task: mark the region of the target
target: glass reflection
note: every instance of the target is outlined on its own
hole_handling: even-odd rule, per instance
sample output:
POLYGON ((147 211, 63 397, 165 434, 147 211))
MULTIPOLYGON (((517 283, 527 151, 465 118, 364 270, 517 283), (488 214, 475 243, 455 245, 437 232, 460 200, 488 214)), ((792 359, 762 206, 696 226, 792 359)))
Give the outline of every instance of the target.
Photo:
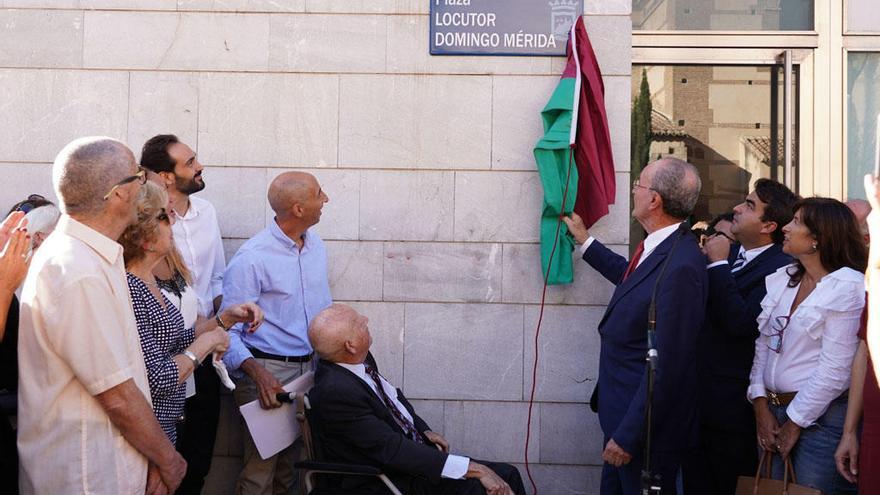
POLYGON ((847 97, 847 194, 848 198, 864 198, 863 176, 873 171, 876 140, 876 121, 880 108, 880 52, 849 52, 847 63, 848 80, 847 97))
POLYGON ((632 0, 632 21, 634 30, 708 30, 731 31, 811 31, 814 25, 814 0, 632 0))

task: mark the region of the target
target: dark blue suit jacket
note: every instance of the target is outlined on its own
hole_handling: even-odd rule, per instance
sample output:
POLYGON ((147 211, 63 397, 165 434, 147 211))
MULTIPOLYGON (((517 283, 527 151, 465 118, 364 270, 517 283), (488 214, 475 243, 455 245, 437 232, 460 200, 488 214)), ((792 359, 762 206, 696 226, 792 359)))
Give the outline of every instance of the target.
POLYGON ((648 309, 654 285, 664 261, 668 258, 669 262, 657 292, 656 344, 659 352, 659 364, 655 384, 652 450, 658 453, 679 453, 696 443, 697 421, 696 399, 698 384, 696 354, 699 334, 704 322, 707 290, 706 260, 685 223, 680 228, 661 243, 623 283, 619 284, 628 264, 626 259, 594 241, 584 254, 583 259, 610 281, 618 285, 599 325, 601 348, 598 384, 599 393, 598 402, 600 423, 606 439, 611 438, 631 455, 641 457, 644 438, 643 428, 646 394, 646 362, 648 309), (670 252, 678 237, 672 257, 670 252))
POLYGON ((746 397, 751 367, 754 358, 755 340, 758 335, 757 318, 762 309, 760 303, 766 294, 765 277, 792 262, 792 258, 783 252, 779 244, 772 245, 737 272, 732 273, 731 269, 740 248, 739 244, 733 244, 728 264, 709 268, 709 294, 705 328, 701 338, 701 422, 711 428, 754 433, 754 413, 746 397))

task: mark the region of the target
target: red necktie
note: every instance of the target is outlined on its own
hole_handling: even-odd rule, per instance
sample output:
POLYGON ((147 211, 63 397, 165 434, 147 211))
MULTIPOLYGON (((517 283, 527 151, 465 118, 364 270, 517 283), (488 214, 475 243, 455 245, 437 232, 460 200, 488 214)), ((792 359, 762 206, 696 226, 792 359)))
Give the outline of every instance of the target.
POLYGON ((626 280, 631 273, 635 270, 640 258, 644 251, 644 241, 641 241, 638 245, 631 259, 627 268, 622 277, 621 282, 622 283, 626 280))

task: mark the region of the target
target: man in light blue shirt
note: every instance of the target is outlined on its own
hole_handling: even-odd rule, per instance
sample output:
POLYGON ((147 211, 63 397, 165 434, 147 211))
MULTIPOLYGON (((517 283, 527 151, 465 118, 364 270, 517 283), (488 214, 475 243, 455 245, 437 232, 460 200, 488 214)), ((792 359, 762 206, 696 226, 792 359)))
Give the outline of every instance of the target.
MULTIPOLYGON (((319 222, 323 205, 329 200, 314 176, 301 172, 286 172, 274 179, 269 188, 268 201, 276 216, 269 226, 246 242, 231 260, 223 278, 223 307, 247 301, 256 302, 265 312, 265 320, 258 332, 250 333, 240 326, 233 327, 230 333, 230 347, 223 359, 230 370, 240 370, 244 375, 238 380, 234 395, 238 406, 258 399, 264 409, 280 407, 275 394, 283 391, 282 386, 311 369, 312 350, 307 333, 310 322, 318 313, 332 303, 327 275, 327 259, 323 241, 308 229, 319 222)), ((287 493, 296 481, 294 466, 296 444, 265 460, 261 458, 249 433, 244 437, 244 465, 239 477, 236 494, 270 493, 273 486, 284 486, 287 493)))

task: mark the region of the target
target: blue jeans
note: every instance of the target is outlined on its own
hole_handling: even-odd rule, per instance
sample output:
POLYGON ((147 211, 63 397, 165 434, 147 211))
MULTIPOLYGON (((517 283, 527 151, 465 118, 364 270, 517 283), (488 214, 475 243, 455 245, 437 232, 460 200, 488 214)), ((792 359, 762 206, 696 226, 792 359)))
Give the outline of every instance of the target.
MULTIPOLYGON (((848 482, 837 472, 834 455, 841 437, 847 409, 847 399, 845 395, 831 402, 826 412, 811 426, 802 430, 800 436, 791 453, 791 457, 798 484, 819 489, 826 495, 839 494, 857 494, 856 485, 848 482)), ((770 409, 781 427, 788 419, 784 407, 769 404, 770 409)), ((784 464, 777 454, 774 458, 772 473, 775 479, 783 479, 784 464)))

